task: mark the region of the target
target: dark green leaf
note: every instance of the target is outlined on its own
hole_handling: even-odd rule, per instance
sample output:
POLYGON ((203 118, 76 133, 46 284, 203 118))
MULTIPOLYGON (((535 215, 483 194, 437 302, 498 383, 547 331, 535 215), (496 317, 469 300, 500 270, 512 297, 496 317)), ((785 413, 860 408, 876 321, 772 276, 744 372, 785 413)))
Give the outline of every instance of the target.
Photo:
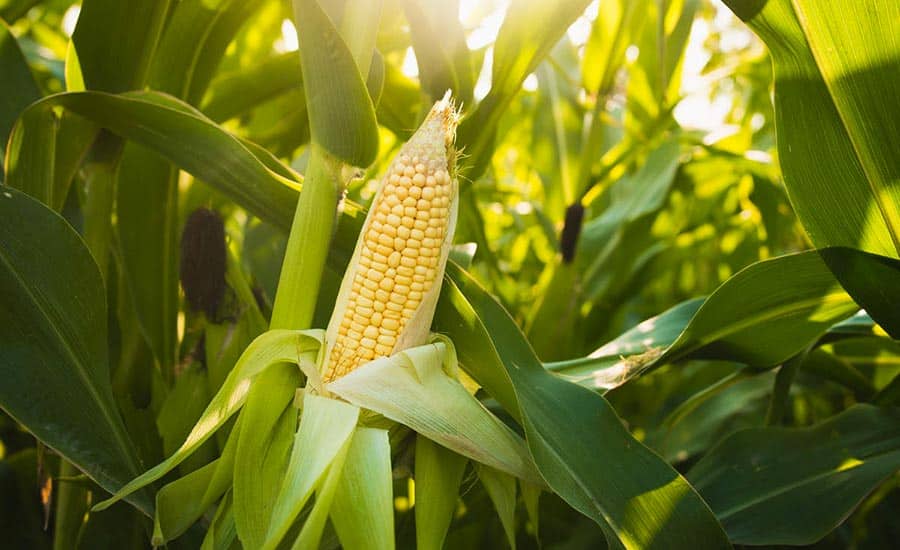
MULTIPOLYGON (((62 106, 120 135, 155 151, 198 178, 214 186, 251 212, 287 230, 293 217, 297 196, 296 181, 291 181, 268 168, 274 159, 267 155, 265 160, 260 160, 248 147, 191 107, 169 96, 152 92, 115 95, 98 92, 82 92, 55 95, 36 103, 26 111, 26 116, 39 112, 48 113, 54 106, 62 106)), ((14 134, 12 139, 28 140, 28 136, 18 136, 14 134)), ((32 144, 28 150, 36 149, 32 144)))
MULTIPOLYGON (((106 296, 99 270, 81 239, 62 218, 30 197, 4 186, 0 191, 0 285, 4 298, 0 306, 0 346, 4 350, 0 363, 4 384, 0 385, 0 405, 39 438, 87 474, 106 490, 114 492, 137 474, 140 468, 134 448, 116 408, 109 377, 107 342, 106 296)), ((146 513, 153 509, 145 493, 135 493, 130 501, 146 513)))
POLYGON ((648 435, 646 442, 666 459, 672 461, 683 461, 707 450, 710 445, 736 429, 759 426, 764 420, 768 398, 771 393, 775 376, 771 370, 754 376, 745 369, 733 373, 688 398, 672 411, 659 426, 648 435))
POLYGON ((404 5, 407 18, 410 22, 410 34, 419 70, 419 76, 423 89, 434 102, 442 98, 446 90, 452 90, 454 97, 464 105, 471 103, 474 84, 473 68, 463 29, 459 21, 459 10, 458 1, 436 2, 417 0, 405 0, 404 5))
MULTIPOLYGON (((7 24, 0 19, 0 74, 4 75, 4 90, 0 97, 0 148, 5 149, 8 137, 15 121, 27 105, 40 98, 40 94, 32 74, 15 38, 7 24)), ((3 159, 0 157, 0 169, 3 169, 3 159)))
POLYGON ((302 85, 299 56, 297 52, 288 52, 264 60, 244 69, 223 74, 212 82, 204 102, 202 110, 214 121, 221 122, 245 113, 260 104, 294 89, 300 89, 302 85))
POLYGON ((896 410, 857 405, 836 416, 810 428, 757 428, 738 432, 720 443, 688 473, 688 477, 714 510, 734 543, 754 545, 786 544, 803 545, 814 543, 845 519, 866 495, 883 480, 900 467, 900 415, 896 410))
MULTIPOLYGON (((470 303, 477 317, 465 320, 436 317, 438 329, 449 334, 461 350, 479 338, 494 358, 473 369, 462 351, 458 356, 465 367, 489 392, 496 384, 480 374, 500 369, 515 395, 530 449, 544 479, 568 503, 603 527, 612 547, 674 548, 695 546, 699 540, 708 548, 730 547, 724 532, 707 507, 686 481, 670 466, 631 436, 607 401, 600 395, 555 376, 543 368, 522 334, 503 308, 464 272, 451 265, 448 272, 470 303)), ((445 281, 451 294, 457 286, 445 281)), ((506 407, 508 399, 495 395, 506 407)))
POLYGON ((710 295, 675 342, 664 351, 657 364, 687 356, 733 360, 760 367, 774 366, 801 351, 835 323, 854 314, 858 307, 839 286, 817 253, 810 251, 776 258, 756 263, 734 275, 710 295))
POLYGON ((313 141, 337 158, 356 166, 368 166, 374 159, 378 149, 378 131, 373 104, 363 78, 350 50, 333 23, 316 0, 294 0, 295 18, 299 43, 305 95, 310 117, 310 125, 313 141))
POLYGON ((46 204, 54 203, 53 193, 55 176, 54 167, 55 150, 59 120, 55 113, 48 109, 29 108, 25 110, 17 122, 10 136, 6 152, 5 168, 6 172, 4 180, 6 184, 24 192, 46 204))
POLYGON ((853 298, 889 334, 896 339, 900 339, 900 260, 844 247, 824 248, 819 251, 829 268, 844 288, 853 298))
POLYGON ((897 112, 900 95, 900 83, 892 76, 900 66, 900 44, 895 39, 895 23, 900 5, 869 0, 847 3, 775 0, 751 3, 726 0, 727 4, 762 38, 769 48, 774 62, 776 124, 780 162, 791 203, 815 246, 845 246, 894 257, 900 254, 900 188, 896 175, 900 170, 900 160, 894 153, 900 144, 900 130, 885 113, 897 112))
POLYGON ((78 20, 72 39, 77 51, 86 88, 114 92, 119 92, 140 89, 146 81, 152 58, 159 40, 169 7, 169 0, 135 0, 127 2, 116 0, 85 0, 82 5, 78 20))
POLYGON ((178 298, 177 242, 178 211, 176 169, 164 158, 138 144, 128 144, 122 156, 117 177, 116 205, 117 229, 119 239, 123 272, 133 300, 136 316, 142 333, 167 376, 176 361, 178 298))

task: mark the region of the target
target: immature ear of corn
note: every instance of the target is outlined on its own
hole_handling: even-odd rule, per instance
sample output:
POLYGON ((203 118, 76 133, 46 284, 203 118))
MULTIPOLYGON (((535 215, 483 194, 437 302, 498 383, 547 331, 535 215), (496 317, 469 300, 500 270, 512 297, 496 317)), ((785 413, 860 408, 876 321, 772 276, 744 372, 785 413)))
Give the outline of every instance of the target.
POLYGON ((452 240, 457 216, 458 185, 455 176, 455 133, 458 116, 448 94, 443 100, 436 103, 420 127, 394 158, 376 193, 342 283, 335 308, 326 333, 326 347, 322 370, 322 381, 327 384, 368 362, 426 342, 429 333, 452 240))

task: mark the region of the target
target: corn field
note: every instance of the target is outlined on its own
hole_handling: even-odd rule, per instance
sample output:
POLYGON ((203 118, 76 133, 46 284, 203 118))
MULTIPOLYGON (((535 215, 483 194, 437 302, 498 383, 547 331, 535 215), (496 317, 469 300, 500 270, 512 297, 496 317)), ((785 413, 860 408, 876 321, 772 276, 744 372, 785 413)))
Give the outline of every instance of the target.
POLYGON ((898 548, 900 525, 900 2, 882 0, 0 0, 0 492, 0 547, 12 549, 539 549, 898 548))

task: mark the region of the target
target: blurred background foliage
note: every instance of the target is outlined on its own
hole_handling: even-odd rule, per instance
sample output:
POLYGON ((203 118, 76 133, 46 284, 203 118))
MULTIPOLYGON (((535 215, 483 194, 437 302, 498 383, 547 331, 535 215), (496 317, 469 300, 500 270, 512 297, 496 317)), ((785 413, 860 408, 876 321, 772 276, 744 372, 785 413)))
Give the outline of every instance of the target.
MULTIPOLYGON (((378 159, 349 187, 347 198, 364 205, 371 199, 379 175, 434 100, 453 87, 469 120, 460 130, 462 194, 457 242, 478 244, 469 271, 501 302, 524 330, 542 361, 553 363, 585 356, 634 326, 688 299, 708 295, 728 278, 753 262, 811 248, 788 200, 779 169, 775 141, 771 61, 763 44, 721 2, 710 0, 610 0, 571 2, 575 15, 556 41, 540 45, 526 30, 542 23, 540 2, 385 0, 376 42, 380 57, 368 75, 380 126, 378 159), (520 45, 499 44, 501 23, 513 27, 517 17, 525 30, 506 36, 520 45)), ((305 171, 310 133, 289 1, 254 0, 228 10, 232 28, 205 46, 222 48, 221 61, 202 65, 186 88, 175 84, 165 58, 185 45, 165 34, 146 86, 179 96, 235 135, 261 146, 299 172, 305 171)), ((121 227, 114 240, 108 288, 115 351, 113 385, 132 434, 144 433, 140 446, 146 463, 155 463, 181 439, 211 395, 200 372, 198 339, 205 321, 179 304, 176 323, 159 331, 128 325, 142 281, 129 280, 127 262, 130 233, 121 227), (169 359, 162 335, 168 330, 179 344, 169 359)), ((765 424, 776 374, 751 372, 722 361, 690 360, 664 367, 606 394, 636 436, 684 472, 714 443, 737 429, 765 424)), ((863 320, 809 355, 792 388, 784 424, 807 427, 877 393, 900 373, 900 349, 863 320)), ((269 314, 287 237, 280 229, 247 213, 223 194, 180 171, 174 179, 178 210, 165 230, 173 243, 190 213, 200 206, 216 209, 224 219, 230 249, 239 260, 264 318, 269 314)), ((48 454, 7 417, 0 418, 0 534, 15 547, 49 547, 50 471, 48 454)), ((71 0, 0 0, 0 13, 24 54, 41 96, 78 88, 66 80, 66 57, 81 7, 71 0)), ((886 548, 900 538, 895 522, 900 482, 895 473, 834 532, 817 544, 817 548, 886 548)), ((447 546, 498 547, 505 535, 484 491, 469 479, 447 546)), ((545 548, 596 548, 603 539, 598 527, 547 494, 542 500, 540 534, 545 548)), ((62 212, 76 228, 84 228, 83 208, 91 176, 88 162, 76 175, 62 212)), ((402 483, 396 487, 399 541, 411 541, 409 501, 402 483)), ((112 537, 101 544, 89 521, 80 538, 82 547, 111 547, 112 537)), ((525 523, 518 536, 522 547, 533 547, 537 525, 525 523)), ((225 2, 209 1, 179 5, 213 13, 225 2)), ((316 326, 324 326, 330 313, 329 300, 321 300, 316 326)), ((230 325, 243 343, 256 334, 253 327, 230 325)), ((324 293, 337 293, 339 271, 324 280, 324 293)), ((218 345, 233 358, 226 333, 218 345)), ((188 548, 199 539, 188 532, 182 543, 188 548)), ((13 122, 0 120, 4 140, 13 122)), ((184 302, 171 285, 166 296, 184 302)), ((141 541, 140 529, 122 536, 141 541)))

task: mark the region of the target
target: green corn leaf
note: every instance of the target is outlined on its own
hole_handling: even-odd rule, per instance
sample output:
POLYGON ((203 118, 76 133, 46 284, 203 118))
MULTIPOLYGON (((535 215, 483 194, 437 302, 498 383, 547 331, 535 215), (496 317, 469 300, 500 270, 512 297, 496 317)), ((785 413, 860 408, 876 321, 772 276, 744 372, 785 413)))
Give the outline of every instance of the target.
POLYGON ((584 56, 582 60, 582 75, 585 89, 603 94, 608 93, 612 86, 616 72, 624 62, 625 51, 637 29, 643 24, 640 17, 634 17, 640 12, 639 7, 643 7, 644 2, 631 0, 615 0, 604 3, 602 12, 594 20, 588 41, 585 46, 584 56))
MULTIPOLYGON (((174 453, 185 439, 203 412, 209 397, 205 371, 200 364, 196 363, 186 367, 178 376, 162 403, 156 420, 157 428, 163 444, 162 450, 165 457, 174 453)), ((180 469, 182 473, 187 473, 210 462, 218 454, 214 442, 208 442, 183 463, 180 469)))
MULTIPOLYGON (((23 116, 49 116, 53 107, 62 107, 89 120, 98 125, 157 152, 196 177, 214 186, 251 212, 286 230, 290 224, 296 204, 297 182, 284 177, 285 169, 274 171, 270 167, 275 160, 268 157, 262 160, 244 144, 189 106, 169 96, 154 92, 140 92, 118 95, 95 92, 79 92, 51 96, 32 105, 23 116)), ((10 163, 19 162, 14 157, 30 155, 40 160, 28 164, 35 166, 46 162, 47 156, 40 149, 48 141, 18 134, 28 129, 18 124, 11 137, 10 163), (21 144, 14 149, 12 143, 21 144)))
POLYGON ((416 547, 425 550, 440 550, 444 545, 444 541, 458 504, 460 484, 468 461, 465 457, 442 446, 422 435, 417 435, 415 446, 415 503, 416 547))
POLYGON ((756 366, 774 366, 801 351, 835 323, 854 314, 859 308, 840 287, 816 252, 806 252, 779 257, 753 264, 728 280, 710 295, 675 342, 657 359, 657 363, 689 355, 699 357, 735 360, 756 366), (766 346, 757 345, 765 340, 766 346))
POLYGON ((877 255, 846 247, 832 247, 819 250, 824 260, 843 287, 853 298, 890 335, 895 339, 900 339, 900 263, 897 259, 877 255))
POLYGON ((96 505, 94 510, 102 510, 135 491, 159 479, 177 466, 215 433, 246 401, 253 378, 273 364, 288 362, 315 362, 321 344, 322 330, 302 331, 275 330, 265 333, 254 340, 244 352, 218 392, 213 398, 185 441, 175 453, 116 492, 113 497, 96 505))
POLYGON ((845 246, 896 258, 900 252, 900 160, 895 153, 900 142, 900 130, 885 113, 895 113, 900 107, 900 84, 893 76, 900 65, 900 45, 896 39, 897 3, 862 0, 851 3, 779 0, 764 2, 742 2, 726 0, 726 4, 758 34, 769 48, 773 60, 775 117, 780 163, 792 205, 813 243, 818 247, 845 246))
POLYGON ((641 28, 635 32, 635 43, 640 52, 636 63, 630 65, 625 118, 626 128, 639 136, 648 128, 655 128, 657 120, 667 118, 668 110, 677 101, 681 83, 681 70, 691 28, 697 11, 701 4, 698 0, 674 0, 666 2, 646 2, 640 12, 639 24, 641 28))
MULTIPOLYGON (((5 147, 6 142, 14 123, 24 109, 31 103, 41 97, 33 76, 15 38, 6 23, 0 20, 0 73, 4 74, 4 92, 0 98, 0 146, 5 147)), ((0 169, 3 169, 3 160, 0 158, 0 169)))
POLYGON ((300 48, 300 54, 306 103, 309 111, 311 133, 313 141, 337 158, 356 166, 367 166, 374 160, 378 147, 378 129, 373 105, 363 77, 350 49, 334 24, 316 0, 294 0, 295 20, 300 48))
POLYGON ((690 396, 670 413, 656 428, 647 435, 646 443, 670 462, 681 462, 701 454, 722 437, 738 429, 759 425, 765 421, 766 407, 771 396, 776 373, 772 371, 754 375, 749 369, 742 369, 727 376, 690 396))
MULTIPOLYGON (((119 414, 110 383, 107 331, 106 293, 98 267, 81 239, 63 218, 31 197, 7 186, 0 188, 0 293, 4 298, 0 302, 0 364, 0 407, 42 441, 84 472, 105 490, 116 491, 141 470, 136 451, 119 414)), ((143 492, 130 495, 129 501, 148 515, 153 506, 147 495, 143 492)))
POLYGON ((263 4, 263 0, 189 0, 176 3, 173 7, 153 61, 149 76, 153 89, 171 94, 196 105, 202 97, 227 47, 238 30, 263 4))
POLYGON ((152 541, 155 546, 161 545, 184 532, 188 528, 204 513, 211 503, 206 503, 206 494, 210 487, 220 463, 218 459, 166 485, 157 493, 156 511, 152 541))
POLYGON ((315 502, 309 514, 305 520, 298 536, 291 546, 292 550, 304 550, 308 548, 318 548, 324 531, 334 497, 341 480, 344 465, 349 449, 349 445, 345 445, 332 460, 326 476, 317 490, 315 502))
POLYGON ((549 486, 569 504, 602 527, 611 547, 693 548, 699 539, 708 547, 729 547, 727 537, 715 517, 689 484, 669 465, 631 436, 607 401, 596 393, 560 378, 544 369, 518 328, 503 308, 469 276, 455 266, 449 264, 448 271, 454 282, 444 281, 445 295, 463 294, 453 298, 456 304, 465 299, 470 303, 471 318, 461 306, 436 317, 436 328, 454 340, 463 351, 475 343, 483 350, 476 355, 460 355, 468 373, 507 408, 510 388, 515 398, 511 403, 522 422, 529 448, 541 474, 549 486), (604 463, 602 472, 595 466, 604 463))
POLYGON ((535 536, 540 541, 540 521, 539 502, 542 491, 540 487, 519 480, 519 484, 523 502, 526 510, 527 516, 534 529, 535 536))
POLYGON ((118 166, 116 186, 116 229, 120 245, 122 271, 130 293, 133 297, 136 316, 142 333, 160 365, 163 373, 170 373, 176 360, 177 349, 178 283, 178 202, 177 169, 165 159, 152 151, 130 142, 125 148, 118 166))
MULTIPOLYGON (((21 105, 15 112, 5 111, 14 117, 9 120, 9 127, 3 128, 4 115, 0 112, 0 143, 3 147, 10 166, 5 166, 5 183, 24 191, 58 211, 62 209, 72 180, 95 139, 98 129, 89 121, 67 112, 60 114, 44 109, 26 109, 26 105, 21 105)), ((66 63, 67 87, 84 87, 74 47, 70 41, 66 63)), ((16 76, 17 72, 8 41, 0 43, 0 62, 8 67, 4 71, 16 76)), ((0 107, 1 112, 15 104, 16 93, 7 96, 12 102, 9 107, 0 107)), ((38 100, 40 96, 36 93, 27 103, 38 100)))
POLYGON ((72 38, 77 51, 86 88, 114 92, 121 92, 143 88, 165 23, 170 0, 137 0, 130 2, 121 2, 117 0, 84 0, 72 38))
POLYGON ((8 185, 24 192, 45 204, 53 204, 55 147, 57 143, 58 119, 55 113, 49 110, 26 109, 16 123, 8 141, 4 166, 6 171, 4 181, 8 185))
POLYGON ((589 4, 589 0, 563 0, 556 2, 546 2, 538 0, 518 0, 510 5, 494 46, 492 70, 491 90, 470 116, 463 121, 459 128, 458 143, 470 156, 466 176, 474 180, 483 173, 493 152, 498 122, 526 78, 548 54, 576 18, 581 15, 589 4), (535 25, 533 21, 540 21, 541 25, 535 25))
MULTIPOLYGON (((657 316, 647 319, 596 350, 586 357, 572 360, 545 363, 546 369, 556 372, 573 381, 590 388, 609 390, 620 385, 631 377, 631 371, 622 368, 624 359, 650 353, 655 349, 664 349, 671 345, 677 338, 703 303, 705 298, 696 298, 676 305, 657 316)), ((643 363, 637 357, 628 364, 638 369, 643 363)))
POLYGON ((263 60, 243 69, 224 73, 212 82, 204 100, 202 110, 209 118, 217 122, 223 122, 248 112, 258 105, 275 98, 291 90, 302 89, 302 78, 299 69, 300 60, 297 52, 289 52, 263 60))
POLYGON ((391 450, 388 431, 379 429, 359 427, 354 432, 343 468, 340 483, 337 488, 330 509, 330 518, 343 548, 350 550, 392 550, 394 546, 394 520, 392 490, 391 450))
POLYGON ((571 374, 587 386, 609 389, 662 364, 688 357, 737 361, 757 367, 772 367, 800 352, 824 334, 832 325, 853 315, 859 308, 837 282, 817 252, 810 251, 778 257, 755 263, 734 275, 713 292, 697 309, 697 301, 686 302, 655 318, 647 321, 594 352, 588 359, 553 364, 551 369, 571 374), (672 331, 686 321, 681 332, 673 342, 672 331), (614 360, 614 354, 627 355, 624 359, 614 360), (641 345, 635 342, 648 332, 641 345))
POLYGON ((858 401, 869 401, 874 395, 876 391, 872 381, 849 362, 821 348, 816 348, 809 353, 802 365, 802 370, 807 373, 841 385, 851 390, 858 401))
POLYGON ((447 90, 453 90, 453 96, 465 106, 472 102, 472 96, 474 85, 474 73, 470 53, 465 40, 465 34, 459 19, 459 1, 433 2, 418 0, 405 0, 403 6, 410 25, 411 40, 416 56, 422 88, 430 97, 431 101, 438 101, 447 90))
POLYGON ((405 140, 409 138, 418 126, 419 116, 423 101, 421 92, 416 82, 403 74, 399 67, 386 62, 385 67, 383 89, 382 95, 377 107, 377 118, 379 123, 390 130, 398 137, 405 140))
MULTIPOLYGON (((346 0, 343 13, 340 20, 340 34, 347 46, 352 58, 356 63, 359 74, 367 78, 367 85, 378 85, 375 81, 369 82, 368 78, 372 73, 375 48, 383 4, 383 0, 346 0)), ((381 90, 368 89, 374 104, 378 102, 375 99, 381 90)))
POLYGON ((5 183, 23 191, 49 205, 58 211, 62 209, 71 182, 95 138, 97 131, 96 126, 83 118, 65 111, 61 116, 47 108, 30 107, 24 110, 14 126, 6 147, 5 183))
MULTIPOLYGON (((177 263, 178 193, 177 170, 163 157, 135 144, 128 144, 119 167, 116 212, 122 255, 122 266, 135 306, 136 313, 143 333, 165 373, 169 373, 175 361, 178 303, 177 263)), ((246 1, 224 0, 207 1, 194 0, 177 3, 173 8, 147 78, 153 88, 195 104, 204 91, 228 44, 239 27, 260 4, 259 0, 246 1)))
POLYGON ((689 471, 688 477, 720 518, 734 543, 752 545, 807 545, 816 542, 840 523, 870 491, 900 467, 900 416, 894 409, 882 409, 867 405, 856 405, 834 417, 809 428, 757 428, 740 431, 723 440, 689 471))

